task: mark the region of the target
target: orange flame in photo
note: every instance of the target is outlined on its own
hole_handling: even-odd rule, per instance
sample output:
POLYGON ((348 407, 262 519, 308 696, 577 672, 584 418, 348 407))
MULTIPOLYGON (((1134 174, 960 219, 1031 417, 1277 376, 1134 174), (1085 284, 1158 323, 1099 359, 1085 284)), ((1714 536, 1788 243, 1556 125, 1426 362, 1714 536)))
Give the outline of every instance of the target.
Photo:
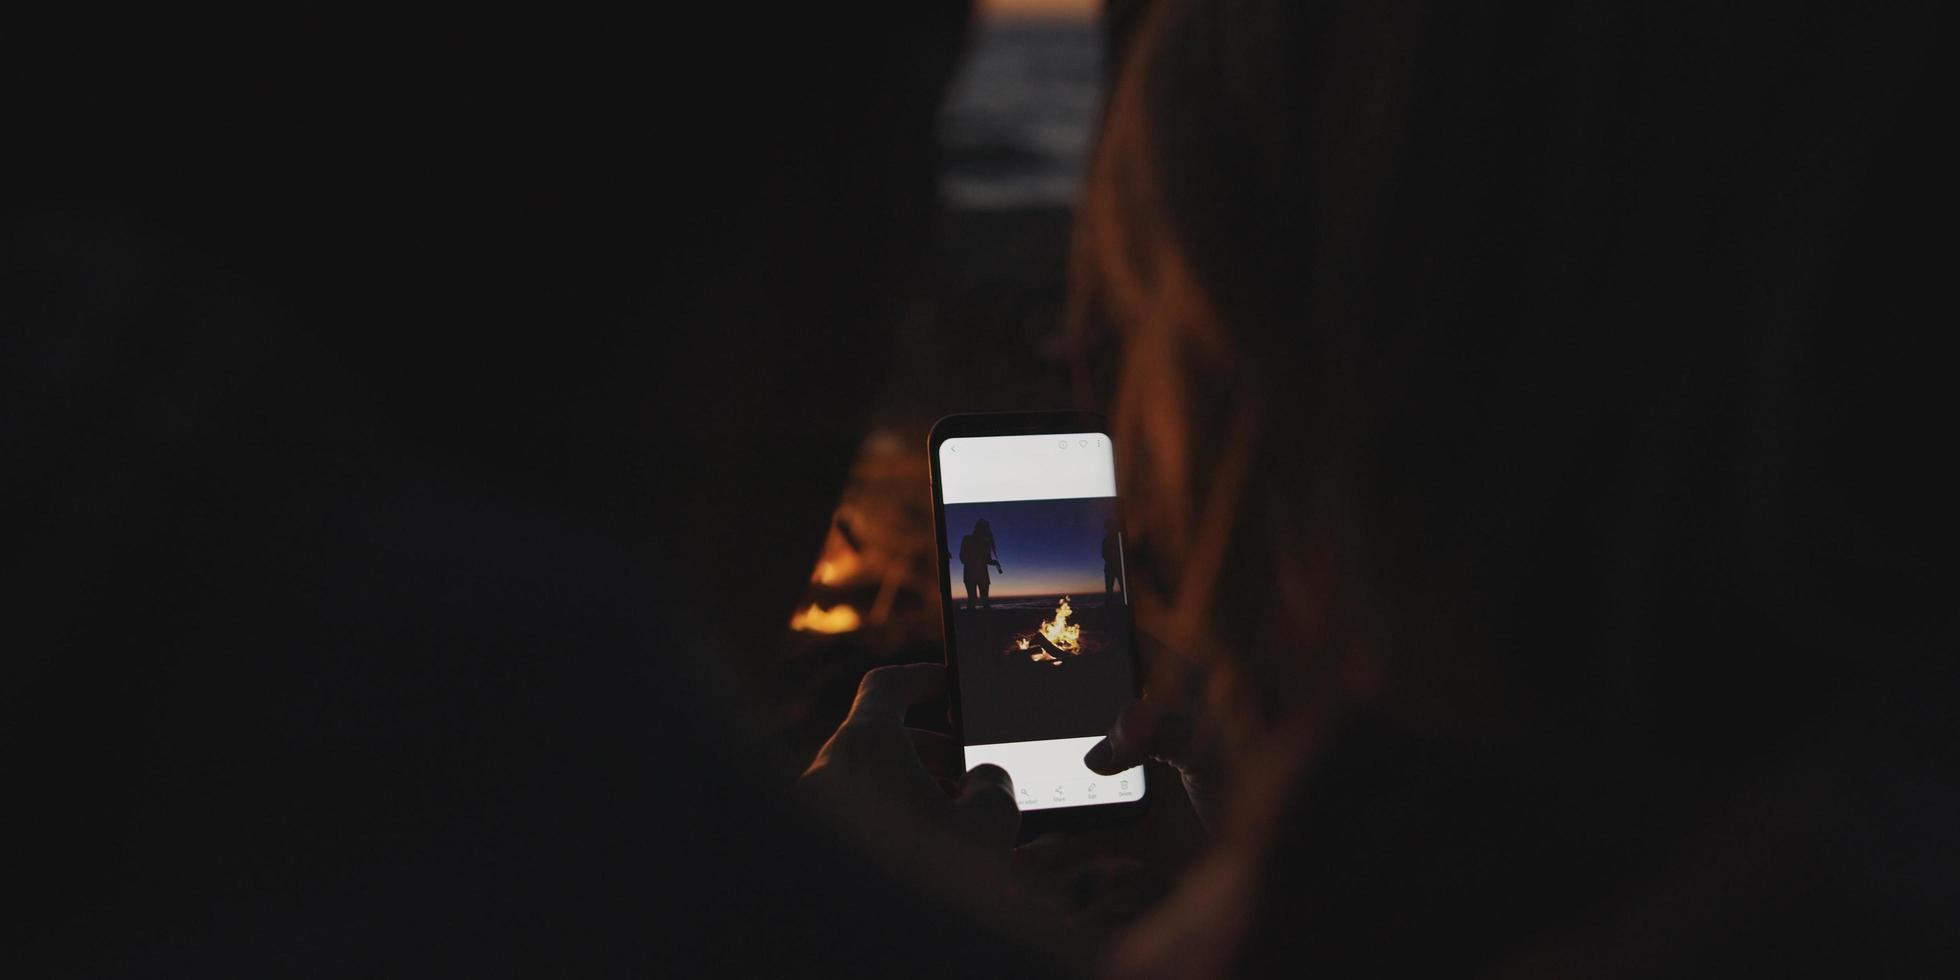
POLYGON ((1018 636, 1010 653, 1027 652, 1032 663, 1047 663, 1053 666, 1060 666, 1065 662, 1056 652, 1075 656, 1081 653, 1081 626, 1066 622, 1073 611, 1067 596, 1060 602, 1053 618, 1040 624, 1037 631, 1045 646, 1034 647, 1034 635, 1018 636))
POLYGON ((1059 604, 1053 619, 1042 623, 1038 632, 1058 649, 1071 654, 1080 654, 1081 626, 1067 623, 1072 611, 1068 597, 1064 596, 1059 604))

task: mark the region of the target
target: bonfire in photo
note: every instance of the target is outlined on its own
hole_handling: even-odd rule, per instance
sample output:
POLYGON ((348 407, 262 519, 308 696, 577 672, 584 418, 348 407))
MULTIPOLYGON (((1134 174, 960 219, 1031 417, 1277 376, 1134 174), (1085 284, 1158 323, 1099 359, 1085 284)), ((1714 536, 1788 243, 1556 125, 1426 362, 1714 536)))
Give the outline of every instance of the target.
POLYGON ((1016 638, 1014 652, 1027 652, 1031 662, 1060 666, 1064 661, 1063 656, 1076 656, 1082 653, 1082 632, 1080 624, 1068 624, 1068 619, 1073 611, 1069 603, 1069 597, 1063 596, 1052 619, 1042 622, 1035 633, 1016 638))

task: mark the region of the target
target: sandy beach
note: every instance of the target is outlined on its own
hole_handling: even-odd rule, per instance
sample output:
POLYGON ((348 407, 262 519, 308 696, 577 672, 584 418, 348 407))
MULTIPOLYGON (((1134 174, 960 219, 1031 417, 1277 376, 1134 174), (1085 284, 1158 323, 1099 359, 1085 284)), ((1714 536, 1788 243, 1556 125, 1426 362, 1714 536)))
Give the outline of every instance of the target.
POLYGON ((1127 609, 1101 609, 1101 595, 1082 600, 1089 608, 1073 603, 1069 623, 1081 625, 1081 654, 1061 657, 1059 663, 1034 657, 1043 650, 1037 641, 1027 650, 1018 649, 1015 639, 1030 636, 1053 614, 1053 608, 955 609, 954 618, 961 699, 968 711, 962 720, 965 740, 970 744, 1100 735, 1104 733, 1134 688, 1127 609))

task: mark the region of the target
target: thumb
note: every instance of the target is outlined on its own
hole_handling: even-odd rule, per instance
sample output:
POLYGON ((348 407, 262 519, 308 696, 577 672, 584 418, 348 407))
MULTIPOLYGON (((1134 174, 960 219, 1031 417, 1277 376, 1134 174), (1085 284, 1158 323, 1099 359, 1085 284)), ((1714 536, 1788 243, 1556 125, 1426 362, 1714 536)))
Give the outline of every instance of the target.
POLYGON ((1011 778, 1003 768, 991 764, 982 764, 967 773, 959 796, 953 801, 957 824, 987 843, 996 843, 1004 847, 1012 845, 1019 830, 1020 811, 1016 802, 1011 778))
POLYGON ((1124 707, 1103 741, 1097 743, 1085 755, 1083 761, 1086 767, 1102 775, 1112 775, 1142 764, 1150 757, 1163 755, 1175 750, 1174 737, 1180 726, 1167 717, 1161 706, 1147 698, 1124 707))

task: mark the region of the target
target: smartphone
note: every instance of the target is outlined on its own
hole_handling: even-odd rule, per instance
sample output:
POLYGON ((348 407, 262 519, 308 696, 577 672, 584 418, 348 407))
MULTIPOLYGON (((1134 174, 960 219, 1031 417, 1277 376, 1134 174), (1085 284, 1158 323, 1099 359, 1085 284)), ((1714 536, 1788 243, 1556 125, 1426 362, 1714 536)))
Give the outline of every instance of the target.
POLYGON ((1023 817, 1023 835, 1134 820, 1148 803, 1143 767, 1104 777, 1083 765, 1083 754, 1104 736, 1123 707, 1141 692, 1113 443, 1102 417, 1081 411, 955 415, 937 421, 928 439, 952 725, 969 769, 984 763, 999 765, 1011 775, 1023 817))

